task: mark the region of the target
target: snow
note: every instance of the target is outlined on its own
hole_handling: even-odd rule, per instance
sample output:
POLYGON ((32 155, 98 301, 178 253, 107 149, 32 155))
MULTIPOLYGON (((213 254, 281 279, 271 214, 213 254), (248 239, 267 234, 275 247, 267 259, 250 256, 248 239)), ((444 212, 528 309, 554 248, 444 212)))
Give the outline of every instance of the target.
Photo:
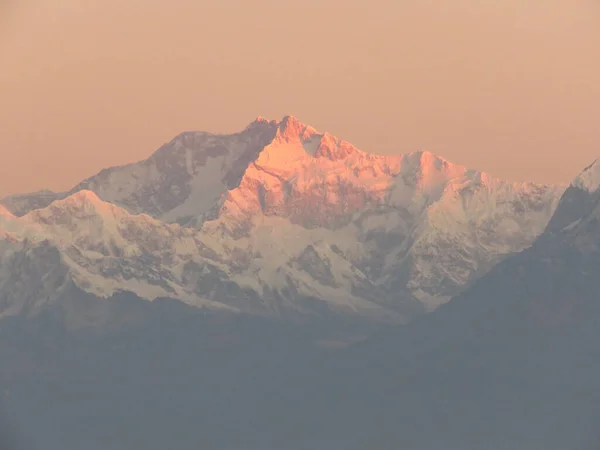
MULTIPOLYGON (((200 175, 192 173, 193 177, 190 183, 190 193, 184 202, 172 209, 160 218, 167 222, 174 222, 183 217, 193 217, 209 211, 217 202, 222 195, 227 189, 224 179, 224 171, 228 158, 224 157, 216 157, 208 159, 200 175)), ((191 156, 191 152, 187 151, 188 161, 191 156)), ((192 166, 190 161, 188 167, 192 166)))
POLYGON ((600 190, 600 159, 598 159, 584 170, 571 184, 573 186, 578 188, 592 193, 600 190))
MULTIPOLYGON (((203 297, 195 292, 196 286, 183 280, 186 264, 193 261, 199 268, 197 276, 208 273, 210 267, 220 270, 222 281, 253 290, 262 296, 267 292, 283 292, 291 279, 298 295, 321 300, 332 308, 370 317, 402 319, 398 288, 399 278, 429 310, 448 300, 452 286, 459 288, 499 258, 529 246, 544 229, 557 203, 563 188, 523 183, 508 183, 454 164, 429 152, 416 152, 398 156, 381 156, 367 153, 327 133, 321 133, 290 116, 279 122, 256 119, 244 132, 228 136, 186 132, 145 161, 104 171, 79 185, 74 193, 19 218, 0 208, 0 232, 35 244, 47 240, 58 249, 75 285, 103 299, 121 291, 130 291, 148 300, 172 295, 189 304, 245 310, 203 297), (201 229, 189 229, 172 223, 185 218, 198 218, 201 229), (226 177, 239 169, 240 185, 230 189, 226 177), (253 153, 263 133, 272 132, 271 139, 253 153), (218 218, 204 223, 205 213, 216 210, 218 218), (313 273, 317 264, 327 268, 321 273, 313 273)), ((269 305, 275 312, 282 305, 269 305)))
POLYGON ((0 205, 0 218, 12 218, 15 216, 7 209, 1 203, 0 205))
POLYGON ((13 227, 23 237, 32 238, 39 243, 47 239, 60 250, 63 256, 63 262, 70 268, 73 281, 83 290, 99 297, 106 298, 120 291, 130 291, 150 300, 160 297, 175 296, 196 305, 215 303, 205 301, 199 297, 183 291, 180 287, 167 281, 170 289, 151 282, 151 271, 155 268, 144 265, 137 267, 130 262, 125 262, 124 267, 129 273, 138 269, 137 278, 118 273, 108 276, 102 274, 103 267, 121 259, 134 259, 154 249, 156 255, 165 252, 175 259, 187 257, 194 247, 189 246, 191 230, 182 230, 178 225, 170 225, 157 221, 146 215, 133 216, 123 209, 109 203, 101 201, 94 192, 84 190, 51 204, 48 208, 33 211, 21 218, 13 220, 19 225, 13 227))
POLYGON ((423 303, 426 307, 429 312, 433 311, 443 304, 449 301, 452 298, 449 296, 434 296, 427 293, 420 289, 416 289, 413 293, 417 299, 423 303))

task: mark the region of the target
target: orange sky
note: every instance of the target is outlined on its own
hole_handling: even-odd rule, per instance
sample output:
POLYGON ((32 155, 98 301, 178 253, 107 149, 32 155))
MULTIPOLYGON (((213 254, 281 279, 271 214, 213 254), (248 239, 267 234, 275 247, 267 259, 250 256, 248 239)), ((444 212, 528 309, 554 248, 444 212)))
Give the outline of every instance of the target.
POLYGON ((512 180, 567 181, 600 154, 600 3, 596 0, 308 0, 302 1, 280 0, 0 0, 0 195, 43 188, 64 189, 104 167, 142 159, 180 131, 194 129, 221 132, 238 131, 257 116, 278 119, 287 114, 350 141, 365 151, 387 154, 426 149, 458 163, 512 180))

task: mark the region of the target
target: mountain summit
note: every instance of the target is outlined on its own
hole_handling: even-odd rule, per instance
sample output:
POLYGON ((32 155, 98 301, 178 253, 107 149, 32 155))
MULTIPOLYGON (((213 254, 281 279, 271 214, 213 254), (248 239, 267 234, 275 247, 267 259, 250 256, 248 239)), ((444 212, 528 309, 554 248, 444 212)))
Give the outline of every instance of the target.
POLYGON ((600 189, 600 159, 598 159, 584 170, 571 184, 573 186, 590 192, 594 192, 600 189))
POLYGON ((508 182, 454 164, 427 151, 394 156, 382 156, 361 151, 348 142, 320 132, 289 115, 278 122, 259 118, 240 132, 228 135, 197 132, 182 133, 141 162, 105 169, 64 193, 41 192, 14 196, 1 200, 29 236, 46 236, 79 289, 94 295, 110 295, 121 290, 149 299, 167 295, 194 304, 216 304, 246 312, 281 315, 288 312, 316 315, 333 312, 400 322, 443 303, 504 258, 529 246, 546 226, 564 189, 560 186, 508 182))

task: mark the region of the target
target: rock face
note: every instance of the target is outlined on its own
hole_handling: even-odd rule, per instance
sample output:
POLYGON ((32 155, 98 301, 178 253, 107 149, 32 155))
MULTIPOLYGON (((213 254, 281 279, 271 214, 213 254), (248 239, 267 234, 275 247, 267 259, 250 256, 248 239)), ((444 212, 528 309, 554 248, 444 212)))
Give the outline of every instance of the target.
MULTIPOLYGON (((10 234, 16 254, 26 252, 25 246, 47 245, 54 249, 67 278, 82 291, 105 298, 125 290, 143 298, 174 297, 193 304, 264 314, 347 314, 379 320, 403 321, 445 302, 510 254, 526 249, 545 228, 564 189, 560 186, 509 183, 451 163, 426 151, 397 156, 380 156, 360 151, 349 143, 318 131, 289 116, 278 122, 258 119, 238 134, 183 133, 142 162, 104 170, 65 193, 46 192, 8 197, 1 202, 19 219, 6 211, 0 229, 10 234)), ((12 288, 14 273, 5 265, 0 295, 12 288)), ((29 302, 42 302, 46 292, 28 293, 29 302)))

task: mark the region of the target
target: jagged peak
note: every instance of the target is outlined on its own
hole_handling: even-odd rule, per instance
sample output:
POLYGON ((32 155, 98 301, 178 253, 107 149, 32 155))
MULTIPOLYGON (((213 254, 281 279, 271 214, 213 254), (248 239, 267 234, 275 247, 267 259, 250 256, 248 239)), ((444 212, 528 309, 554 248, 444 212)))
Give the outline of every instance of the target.
POLYGON ((352 154, 359 151, 350 143, 340 139, 326 132, 321 136, 319 145, 314 156, 326 158, 332 161, 341 160, 346 158, 352 154))
POLYGON ((72 194, 64 199, 54 202, 57 204, 64 203, 62 204, 85 203, 89 203, 98 204, 105 203, 100 199, 96 193, 90 190, 83 189, 72 194))
POLYGON ((430 151, 426 150, 422 150, 415 152, 415 153, 419 155, 421 159, 421 161, 426 162, 435 161, 436 163, 439 162, 449 162, 448 160, 441 156, 430 151))
POLYGON ((113 204, 100 199, 96 193, 90 190, 82 189, 64 198, 52 202, 48 207, 41 209, 32 211, 25 216, 28 217, 40 217, 50 215, 57 210, 63 210, 80 211, 86 214, 109 215, 130 215, 125 210, 113 204))
MULTIPOLYGON (((360 152, 357 148, 349 142, 339 138, 327 132, 320 132, 313 127, 306 124, 293 115, 286 115, 279 121, 270 120, 260 116, 255 119, 248 127, 249 128, 257 124, 267 123, 277 125, 277 130, 276 139, 286 142, 291 142, 295 141, 303 143, 307 141, 318 139, 318 144, 311 153, 311 156, 318 157, 323 157, 334 160, 342 159, 355 152, 360 152)), ((438 155, 426 150, 421 150, 397 156, 398 158, 402 158, 413 161, 417 164, 424 167, 435 166, 442 169, 447 167, 467 170, 453 163, 438 155)))
POLYGON ((318 131, 313 127, 302 122, 293 116, 289 115, 283 118, 278 124, 278 130, 275 139, 280 142, 291 143, 295 142, 302 144, 307 153, 311 156, 317 158, 325 158, 333 161, 345 159, 349 155, 358 151, 352 144, 337 137, 327 132, 322 133, 318 131))
POLYGON ((549 189, 564 189, 565 186, 560 184, 541 184, 530 181, 516 182, 511 182, 497 177, 484 171, 473 169, 454 163, 439 155, 428 151, 421 150, 402 155, 403 161, 403 171, 407 172, 416 171, 422 174, 433 173, 446 173, 449 179, 456 177, 465 177, 475 182, 484 186, 492 186, 500 184, 511 185, 516 188, 523 189, 531 188, 532 189, 544 188, 549 189))
POLYGON ((262 116, 257 116, 253 122, 251 124, 275 124, 278 122, 277 121, 272 119, 268 119, 262 116))
POLYGON ((573 181, 570 185, 589 192, 595 192, 600 190, 600 159, 597 159, 582 171, 573 181))
POLYGON ((439 167, 443 167, 447 165, 458 166, 452 162, 440 155, 432 152, 428 150, 418 150, 410 153, 406 153, 405 156, 417 160, 422 165, 434 165, 439 167))
POLYGON ((249 131, 258 128, 270 127, 273 126, 273 127, 278 126, 279 123, 275 120, 268 119, 263 117, 264 116, 258 116, 243 130, 245 131, 249 131))
POLYGON ((425 175, 437 172, 447 173, 450 175, 454 174, 458 176, 468 172, 468 169, 462 166, 452 163, 443 157, 428 151, 418 151, 407 153, 401 156, 402 160, 403 171, 406 172, 414 171, 425 175))
POLYGON ((283 118, 278 124, 278 128, 276 137, 287 142, 297 140, 304 141, 310 139, 313 135, 318 134, 314 128, 301 122, 293 116, 289 115, 283 118))

